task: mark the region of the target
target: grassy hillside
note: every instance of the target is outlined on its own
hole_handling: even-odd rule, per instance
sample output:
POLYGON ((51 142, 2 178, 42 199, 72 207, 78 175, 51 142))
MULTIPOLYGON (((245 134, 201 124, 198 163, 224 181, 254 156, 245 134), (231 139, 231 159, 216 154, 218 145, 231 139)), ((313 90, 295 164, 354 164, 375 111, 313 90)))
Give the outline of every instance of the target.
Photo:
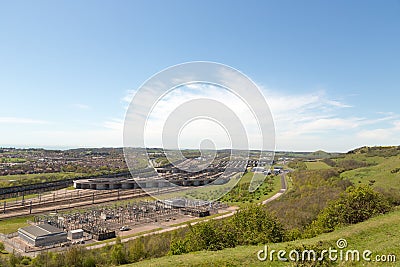
MULTIPOLYGON (((321 207, 317 207, 326 197, 335 199, 335 187, 339 191, 344 189, 348 184, 347 179, 356 186, 363 185, 369 185, 386 194, 396 192, 400 197, 400 149, 396 147, 375 147, 371 148, 365 147, 334 158, 315 162, 300 161, 303 165, 297 164, 299 171, 292 174, 292 179, 295 184, 293 189, 277 201, 270 204, 277 214, 285 222, 290 220, 299 221, 301 226, 304 219, 309 222, 321 207), (283 209, 284 213, 293 212, 289 217, 278 212, 283 209), (302 216, 301 215, 314 209, 315 213, 302 216), (336 175, 327 175, 336 171, 336 175), (300 207, 308 206, 308 210, 300 207)), ((289 251, 295 248, 301 251, 305 249, 313 249, 319 251, 330 247, 336 248, 336 241, 341 238, 347 239, 348 244, 347 249, 356 249, 362 252, 367 249, 373 252, 371 259, 375 259, 376 255, 396 255, 399 263, 387 262, 383 263, 360 261, 362 262, 344 262, 338 263, 328 262, 325 266, 400 266, 400 206, 394 212, 376 217, 362 223, 352 225, 309 239, 303 239, 285 243, 269 244, 269 251, 285 249, 289 251)), ((260 262, 257 258, 257 252, 264 246, 243 246, 219 251, 201 251, 178 256, 168 256, 157 259, 143 261, 129 266, 276 266, 296 266, 293 262, 289 263, 279 262, 275 253, 275 261, 260 262)), ((320 266, 308 263, 299 266, 320 266)))
POLYGON ((393 156, 386 159, 381 157, 377 157, 367 158, 364 160, 374 161, 376 165, 359 168, 352 170, 344 172, 341 175, 342 177, 347 178, 355 184, 370 184, 374 187, 400 189, 400 172, 396 169, 400 167, 400 156, 393 156))
POLYGON ((316 161, 314 162, 305 162, 306 166, 307 166, 307 170, 313 170, 324 169, 328 169, 332 167, 328 165, 324 162, 320 161, 316 161))
MULTIPOLYGON (((382 263, 361 261, 359 262, 341 262, 340 266, 400 266, 400 209, 396 209, 394 212, 376 217, 364 222, 346 227, 330 233, 320 235, 314 238, 289 242, 273 244, 268 244, 269 252, 273 249, 277 251, 283 249, 289 251, 295 248, 303 250, 303 247, 315 249, 329 249, 329 247, 336 248, 336 241, 342 238, 346 239, 348 246, 342 251, 346 252, 347 249, 356 249, 362 252, 367 249, 372 251, 371 259, 375 259, 376 255, 395 255, 398 263, 388 262, 382 263)), ((290 264, 278 261, 275 253, 275 261, 272 262, 268 261, 262 262, 257 259, 257 252, 265 247, 263 246, 242 246, 237 248, 226 249, 219 251, 203 251, 176 256, 168 256, 156 259, 148 260, 124 266, 291 266, 290 264)), ((327 266, 335 265, 331 262, 327 266)))
POLYGON ((328 159, 324 159, 323 161, 309 162, 300 161, 301 165, 297 162, 296 169, 302 169, 301 168, 309 170, 320 170, 334 168, 341 172, 340 176, 344 179, 348 179, 355 185, 370 185, 375 188, 390 189, 400 190, 400 149, 397 147, 364 147, 351 151, 336 158, 328 159))

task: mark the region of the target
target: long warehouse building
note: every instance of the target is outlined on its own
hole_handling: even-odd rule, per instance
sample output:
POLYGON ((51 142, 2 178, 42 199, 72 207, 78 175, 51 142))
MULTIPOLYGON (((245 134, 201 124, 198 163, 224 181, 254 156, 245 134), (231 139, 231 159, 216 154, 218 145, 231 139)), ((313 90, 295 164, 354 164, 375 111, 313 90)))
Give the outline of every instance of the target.
POLYGON ((47 246, 67 242, 67 233, 58 228, 53 226, 49 224, 44 223, 39 225, 33 225, 21 228, 18 229, 18 233, 19 237, 30 245, 38 247, 43 246, 47 246))

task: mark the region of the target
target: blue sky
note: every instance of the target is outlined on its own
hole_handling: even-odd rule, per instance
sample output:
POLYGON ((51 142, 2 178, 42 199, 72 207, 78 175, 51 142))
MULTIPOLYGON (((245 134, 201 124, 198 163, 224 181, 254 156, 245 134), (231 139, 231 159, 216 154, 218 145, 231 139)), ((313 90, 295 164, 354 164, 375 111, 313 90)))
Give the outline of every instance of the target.
POLYGON ((245 73, 259 85, 266 97, 275 120, 277 140, 276 145, 278 150, 313 150, 344 151, 363 145, 399 145, 400 137, 400 2, 389 1, 0 1, 0 146, 47 147, 122 146, 122 121, 129 101, 136 89, 153 74, 171 65, 194 60, 214 61, 229 65, 245 73))

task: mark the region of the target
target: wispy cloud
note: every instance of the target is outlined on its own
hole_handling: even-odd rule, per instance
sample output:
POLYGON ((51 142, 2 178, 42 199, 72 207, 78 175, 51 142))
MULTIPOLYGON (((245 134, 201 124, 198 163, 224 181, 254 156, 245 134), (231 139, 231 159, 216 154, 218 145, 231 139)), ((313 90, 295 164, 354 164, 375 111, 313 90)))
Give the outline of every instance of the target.
MULTIPOLYGON (((357 112, 352 105, 340 100, 334 99, 322 91, 299 94, 289 94, 267 88, 260 87, 269 105, 275 124, 277 148, 287 150, 312 150, 323 149, 331 151, 345 151, 354 147, 358 144, 363 145, 374 144, 374 141, 390 138, 392 142, 400 142, 396 136, 400 136, 400 127, 397 123, 399 116, 391 112, 377 113, 375 118, 368 117, 364 114, 357 112), (380 124, 392 124, 392 127, 383 128, 380 124)), ((149 143, 156 142, 152 145, 160 145, 160 141, 153 136, 161 132, 165 119, 175 108, 192 99, 198 98, 202 93, 198 84, 186 86, 187 90, 174 90, 158 103, 151 114, 146 137, 149 143)), ((246 107, 225 90, 219 90, 208 89, 204 97, 215 99, 232 108, 241 119, 243 124, 250 130, 258 126, 254 123, 254 118, 246 115, 246 107)), ((128 103, 132 98, 135 92, 131 91, 123 98, 128 103)), ((121 123, 109 122, 109 127, 120 127, 121 123)), ((199 135, 201 131, 191 133, 193 137, 199 135)), ((211 131, 211 129, 202 129, 206 131, 211 131)))
POLYGON ((78 109, 85 110, 89 110, 90 108, 90 106, 85 104, 77 103, 72 105, 74 106, 73 107, 77 108, 78 109))
POLYGON ((400 142, 400 121, 395 121, 391 122, 389 127, 382 128, 368 129, 362 129, 357 133, 357 137, 363 140, 365 140, 365 142, 375 142, 380 143, 384 142, 386 144, 398 145, 400 142))
POLYGON ((106 120, 103 124, 104 128, 121 132, 122 133, 124 122, 124 120, 123 119, 113 118, 112 119, 106 120))
POLYGON ((9 124, 47 124, 50 122, 43 120, 34 119, 30 118, 14 117, 13 117, 0 117, 0 123, 9 124))
POLYGON ((134 96, 136 92, 136 90, 132 90, 134 89, 130 90, 127 90, 124 97, 122 97, 121 101, 125 103, 130 103, 134 96))

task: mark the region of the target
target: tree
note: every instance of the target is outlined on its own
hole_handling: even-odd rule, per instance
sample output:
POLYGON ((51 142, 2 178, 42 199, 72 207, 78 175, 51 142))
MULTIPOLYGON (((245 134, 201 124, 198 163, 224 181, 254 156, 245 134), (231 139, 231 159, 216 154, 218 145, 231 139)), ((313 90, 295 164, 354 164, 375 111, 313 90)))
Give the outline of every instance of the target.
POLYGON ((121 242, 121 238, 117 236, 116 243, 112 248, 111 253, 111 259, 114 264, 118 264, 118 265, 127 263, 126 255, 124 246, 121 242))
POLYGON ((240 210, 233 216, 231 220, 233 231, 235 231, 237 240, 240 245, 255 244, 259 244, 271 242, 279 242, 283 240, 284 232, 282 224, 278 221, 276 217, 271 214, 264 206, 253 204, 251 204, 246 206, 240 210))

